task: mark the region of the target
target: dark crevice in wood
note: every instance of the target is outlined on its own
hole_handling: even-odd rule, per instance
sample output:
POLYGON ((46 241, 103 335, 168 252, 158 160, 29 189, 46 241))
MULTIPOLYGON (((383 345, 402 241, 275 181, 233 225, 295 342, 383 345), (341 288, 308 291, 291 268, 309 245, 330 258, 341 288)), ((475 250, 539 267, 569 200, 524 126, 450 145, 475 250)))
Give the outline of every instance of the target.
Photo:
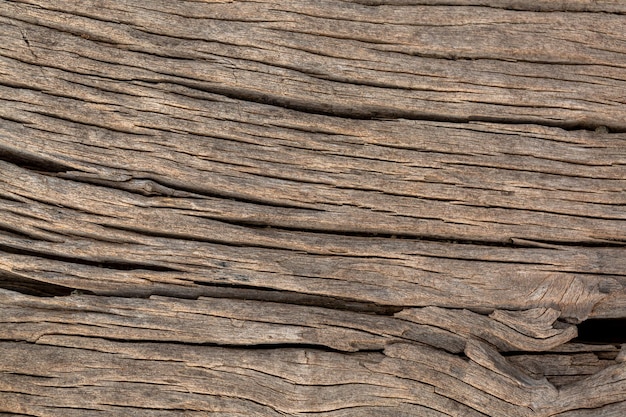
MULTIPOLYGON (((231 220, 216 216, 212 216, 198 213, 189 214, 193 216, 210 219, 218 222, 236 226, 261 230, 266 229, 270 229, 278 231, 332 235, 351 237, 380 238, 383 239, 400 239, 415 240, 434 241, 450 243, 471 244, 490 246, 500 246, 523 247, 517 244, 501 242, 460 240, 456 239, 452 240, 448 237, 444 236, 438 236, 424 235, 416 233, 405 233, 365 232, 351 230, 329 229, 323 227, 317 228, 291 227, 290 226, 278 225, 264 221, 246 220, 231 220)), ((171 208, 169 207, 152 206, 156 208, 171 208)))
POLYGON ((11 202, 21 203, 24 202, 12 196, 6 195, 0 195, 0 200, 10 201, 11 202))
POLYGON ((150 290, 133 289, 105 290, 99 290, 95 295, 105 297, 142 298, 146 299, 152 296, 158 296, 192 300, 196 300, 201 297, 221 298, 225 299, 263 301, 301 306, 318 307, 343 311, 348 311, 375 315, 392 316, 405 308, 403 307, 379 304, 337 297, 276 289, 258 286, 225 283, 219 284, 193 281, 199 287, 172 287, 150 290))
MULTIPOLYGON (((573 269, 568 269, 566 270, 553 270, 556 272, 571 273, 581 275, 585 275, 603 277, 626 277, 626 275, 622 273, 617 272, 613 273, 597 272, 581 271, 573 269)), ((601 285, 599 288, 599 292, 608 294, 612 292, 610 288, 603 288, 601 285)))
MULTIPOLYGON (((0 288, 34 296, 44 297, 69 296, 77 290, 75 289, 60 285, 43 282, 18 275, 4 270, 0 270, 0 288)), ((84 290, 83 293, 93 295, 93 292, 84 290)))
POLYGON ((3 235, 7 235, 10 237, 16 237, 18 238, 30 240, 34 238, 30 235, 8 225, 4 224, 5 225, 0 225, 0 234, 3 235))
POLYGON ((599 344, 626 343, 626 318, 622 318, 620 319, 589 319, 578 325, 578 336, 573 342, 593 344, 599 344))
POLYGON ((70 171, 75 169, 67 165, 42 157, 41 154, 33 154, 25 151, 21 151, 14 149, 9 149, 0 147, 0 160, 13 164, 26 169, 44 173, 57 173, 70 171))
POLYGON ((54 379, 54 377, 43 375, 39 375, 26 373, 10 371, 9 372, 5 372, 11 375, 15 375, 28 377, 35 378, 50 379, 54 379))
MULTIPOLYGON (((259 350, 282 349, 298 349, 319 350, 329 352, 334 352, 344 354, 346 353, 345 351, 331 348, 327 346, 314 344, 280 343, 282 344, 266 344, 248 345, 241 347, 245 349, 259 350)), ((357 353, 372 352, 383 353, 384 349, 360 349, 355 352, 347 352, 349 353, 357 353)), ((241 346, 236 346, 239 348, 241 346)))
MULTIPOLYGON (((199 296, 207 296, 221 298, 241 299, 274 302, 279 302, 285 304, 301 305, 314 307, 318 307, 372 314, 391 316, 403 310, 404 307, 377 304, 373 303, 312 294, 245 285, 233 284, 216 284, 197 281, 193 283, 207 289, 199 296)), ((172 295, 166 291, 153 294, 155 295, 170 296, 172 295)))
MULTIPOLYGON (((104 412, 104 410, 95 408, 89 408, 77 406, 76 407, 66 406, 47 405, 46 408, 49 408, 55 410, 75 410, 73 411, 79 410, 82 412, 87 412, 91 413, 88 415, 94 415, 94 413, 99 413, 104 412)), ((141 408, 139 407, 129 406, 130 407, 127 407, 132 409, 141 408)), ((128 408, 122 406, 122 407, 119 408, 128 408)), ((107 404, 101 404, 104 405, 109 405, 107 404)), ((32 416, 35 417, 37 416, 32 416)))
MULTIPOLYGON (((531 248, 542 247, 548 249, 558 250, 558 246, 575 247, 626 247, 626 241, 606 241, 596 242, 574 241, 524 240, 512 238, 507 241, 476 240, 453 238, 449 236, 426 235, 417 233, 408 233, 362 232, 358 231, 320 228, 314 228, 292 227, 251 220, 227 220, 220 217, 198 214, 193 214, 199 217, 206 218, 235 226, 260 229, 266 229, 270 228, 279 231, 289 231, 301 233, 323 234, 350 237, 358 237, 388 239, 402 239, 476 246, 504 247, 513 248, 531 248)), ((235 244, 225 243, 232 246, 240 246, 235 244)), ((350 255, 341 255, 347 257, 350 255)))
MULTIPOLYGON (((383 233, 363 232, 348 230, 304 228, 300 227, 277 226, 266 222, 243 220, 227 220, 220 217, 198 214, 194 216, 210 219, 226 224, 248 228, 252 228, 261 230, 266 229, 273 229, 279 231, 289 231, 303 233, 323 234, 350 237, 359 237, 389 239, 410 239, 426 241, 473 245, 505 247, 534 247, 531 245, 527 245, 510 242, 467 240, 451 239, 450 237, 442 236, 423 235, 414 233, 383 233)), ((192 237, 175 233, 171 233, 151 231, 116 225, 101 225, 115 229, 143 234, 149 236, 168 238, 174 238, 240 247, 257 247, 269 249, 288 249, 283 246, 279 247, 268 245, 247 245, 230 242, 226 240, 192 237)), ((341 254, 341 256, 349 257, 350 255, 341 254)), ((152 206, 156 209, 160 206, 152 206)))
POLYGON ((155 181, 141 178, 134 178, 127 180, 113 180, 97 178, 93 178, 86 176, 81 176, 82 172, 79 173, 75 171, 63 173, 56 175, 59 178, 84 184, 99 186, 111 189, 121 190, 129 193, 146 197, 161 197, 176 198, 180 197, 191 200, 196 199, 201 199, 206 196, 198 195, 163 186, 155 181))
POLYGON ((180 183, 173 183, 165 180, 165 178, 154 178, 150 176, 145 178, 141 177, 135 178, 133 179, 149 179, 159 185, 181 191, 193 193, 203 196, 214 198, 220 198, 243 203, 247 203, 271 207, 294 209, 314 211, 323 211, 323 210, 313 208, 309 206, 302 206, 294 204, 282 203, 278 203, 274 201, 251 198, 236 193, 220 192, 213 190, 209 191, 204 188, 199 187, 195 187, 191 184, 183 185, 180 183))
POLYGON ((583 4, 579 5, 574 2, 558 2, 544 1, 538 2, 511 1, 508 5, 502 4, 500 5, 492 0, 476 0, 472 2, 446 1, 423 1, 418 0, 414 1, 406 0, 339 0, 346 3, 372 7, 387 6, 423 6, 446 7, 461 7, 470 8, 483 9, 494 9, 510 11, 544 13, 576 13, 593 14, 597 13, 619 15, 624 15, 624 12, 603 10, 599 4, 597 11, 589 8, 595 4, 583 4))
POLYGON ((302 350, 304 349, 338 353, 344 355, 348 355, 357 353, 372 352, 383 353, 384 349, 360 349, 351 353, 344 350, 335 349, 331 347, 323 345, 307 343, 279 343, 273 344, 269 343, 257 344, 229 344, 205 342, 197 342, 166 340, 140 339, 127 339, 112 337, 101 337, 81 336, 81 338, 90 339, 99 339, 106 340, 118 343, 133 344, 139 343, 144 344, 172 345, 189 346, 217 347, 222 348, 231 348, 241 350, 267 350, 290 349, 297 349, 302 350))
POLYGON ((617 345, 613 345, 616 347, 616 351, 609 352, 605 352, 599 351, 591 352, 600 360, 608 361, 612 361, 616 360, 619 354, 619 350, 621 346, 620 344, 615 344, 617 345))
MULTIPOLYGON (((574 131, 578 130, 595 131, 600 128, 612 133, 626 133, 626 128, 622 125, 616 125, 608 126, 602 123, 574 121, 556 121, 540 120, 533 118, 517 118, 486 116, 456 117, 441 114, 418 111, 363 107, 359 108, 328 104, 321 104, 288 98, 228 87, 208 86, 193 79, 187 80, 181 76, 174 80, 167 80, 169 83, 208 93, 220 95, 231 99, 278 107, 303 113, 320 115, 338 118, 356 120, 389 120, 402 119, 422 121, 468 124, 474 122, 480 122, 519 125, 532 124, 542 126, 560 128, 567 131, 574 131)), ((162 84, 165 80, 153 80, 145 78, 133 80, 143 82, 147 84, 162 84)))
MULTIPOLYGON (((583 354, 590 353, 595 355, 599 360, 610 361, 614 361, 619 353, 620 345, 616 343, 612 345, 615 347, 615 351, 595 351, 591 350, 581 351, 573 351, 569 352, 567 351, 508 351, 498 352, 504 357, 531 356, 541 357, 547 355, 571 356, 574 357, 583 354)), ((578 339, 576 338, 570 341, 571 344, 578 343, 578 339)), ((601 343, 597 345, 611 345, 611 343, 601 343)), ((588 346, 592 345, 596 345, 596 343, 587 343, 588 346)))
POLYGON ((20 249, 4 245, 0 245, 0 251, 20 255, 24 255, 47 259, 69 263, 99 267, 105 269, 111 269, 129 271, 140 270, 144 270, 166 272, 180 272, 179 270, 172 268, 155 265, 141 263, 123 262, 107 261, 103 260, 99 261, 92 261, 69 256, 62 256, 39 252, 20 249))
POLYGON ((137 233, 146 236, 170 239, 182 239, 190 241, 203 242, 218 245, 233 247, 258 248, 269 249, 285 249, 289 250, 288 248, 270 245, 256 244, 248 244, 231 242, 226 239, 202 237, 198 236, 194 236, 181 232, 181 233, 150 230, 146 228, 104 224, 100 224, 101 226, 122 231, 137 233))
POLYGON ((626 246, 626 240, 622 241, 610 241, 606 240, 599 242, 592 242, 570 241, 560 241, 540 240, 536 240, 537 243, 556 246, 573 247, 585 247, 596 248, 609 247, 622 248, 626 246))
MULTIPOLYGON (((146 228, 105 224, 100 224, 101 226, 122 231, 137 233, 146 236, 170 239, 181 239, 189 241, 202 242, 217 245, 221 245, 229 247, 248 248, 255 248, 296 252, 304 254, 304 250, 289 247, 283 244, 270 244, 250 243, 236 242, 230 241, 225 238, 211 238, 192 235, 185 233, 170 232, 150 230, 146 228)), ((323 253, 327 256, 336 256, 344 258, 385 259, 389 257, 382 256, 341 254, 336 254, 328 252, 323 253)), ((351 232, 345 233, 340 232, 336 233, 328 233, 343 236, 353 236, 351 232)), ((505 246, 496 242, 486 242, 485 245, 492 246, 505 246)), ((308 229, 287 229, 303 233, 309 232, 308 229)), ((354 236, 373 236, 370 234, 356 233, 354 236)), ((305 252, 311 254, 318 254, 317 251, 312 250, 305 252)), ((437 241, 442 241, 451 242, 443 239, 430 239, 437 241)), ((419 236, 415 239, 429 240, 419 236)), ((481 243, 472 242, 476 245, 481 243)), ((238 223, 228 223, 236 225, 238 223)))
MULTIPOLYGON (((301 233, 327 234, 348 237, 364 237, 386 239, 412 239, 418 241, 489 247, 524 248, 535 248, 538 246, 531 242, 527 243, 511 239, 504 241, 473 240, 452 238, 448 236, 438 236, 414 234, 395 234, 332 230, 322 229, 312 229, 266 226, 236 221, 225 221, 221 219, 214 219, 221 222, 242 227, 254 227, 260 229, 274 228, 278 230, 291 231, 301 233)), ((171 239, 181 239, 234 247, 258 248, 269 249, 301 251, 278 245, 250 244, 232 242, 225 239, 207 238, 180 233, 156 231, 142 228, 105 224, 101 224, 101 226, 128 232, 138 233, 147 236, 171 239)), ((626 246, 626 241, 603 241, 599 242, 569 241, 559 241, 537 240, 536 243, 553 246, 549 249, 558 250, 558 246, 569 247, 608 248, 610 247, 621 248, 626 246)), ((341 254, 335 256, 359 258, 376 258, 376 256, 364 256, 341 254)), ((333 254, 325 254, 330 256, 333 254)))
MULTIPOLYGON (((27 121, 5 115, 1 115, 3 116, 0 116, 0 120, 4 120, 20 124, 21 125, 29 125, 30 128, 34 127, 27 122, 27 121)), ((8 86, 12 88, 21 88, 19 87, 15 87, 6 83, 5 81, 0 81, 0 86, 8 86)), ((38 91, 40 90, 35 90, 38 91)))

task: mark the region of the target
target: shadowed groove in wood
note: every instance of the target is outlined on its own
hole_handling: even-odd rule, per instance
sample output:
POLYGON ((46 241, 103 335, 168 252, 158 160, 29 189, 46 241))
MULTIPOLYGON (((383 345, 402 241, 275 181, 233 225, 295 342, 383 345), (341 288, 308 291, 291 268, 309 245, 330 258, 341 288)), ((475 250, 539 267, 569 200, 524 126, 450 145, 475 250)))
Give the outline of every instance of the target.
POLYGON ((579 330, 578 340, 584 343, 610 343, 621 344, 626 343, 626 319, 622 318, 617 319, 602 319, 588 320, 582 323, 578 326, 579 330))

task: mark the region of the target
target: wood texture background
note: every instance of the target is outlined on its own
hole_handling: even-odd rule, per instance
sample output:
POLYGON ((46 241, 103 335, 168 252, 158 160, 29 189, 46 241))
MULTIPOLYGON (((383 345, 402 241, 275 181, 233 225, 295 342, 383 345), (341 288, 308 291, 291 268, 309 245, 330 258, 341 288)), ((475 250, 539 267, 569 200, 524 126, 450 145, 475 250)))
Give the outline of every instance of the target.
POLYGON ((398 416, 623 417, 626 411, 626 2, 618 0, 373 0, 331 1, 7 0, 0 2, 0 416, 325 416, 398 416), (611 331, 592 331, 608 323, 611 331))

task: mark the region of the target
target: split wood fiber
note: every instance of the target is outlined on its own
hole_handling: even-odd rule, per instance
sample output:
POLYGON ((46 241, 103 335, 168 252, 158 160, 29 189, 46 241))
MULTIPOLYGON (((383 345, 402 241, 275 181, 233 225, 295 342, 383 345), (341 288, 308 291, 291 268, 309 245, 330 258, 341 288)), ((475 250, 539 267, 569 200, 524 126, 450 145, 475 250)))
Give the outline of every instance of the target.
POLYGON ((623 417, 626 407, 626 2, 614 0, 351 0, 259 1, 8 0, 0 2, 0 416, 53 416, 402 416, 623 417))

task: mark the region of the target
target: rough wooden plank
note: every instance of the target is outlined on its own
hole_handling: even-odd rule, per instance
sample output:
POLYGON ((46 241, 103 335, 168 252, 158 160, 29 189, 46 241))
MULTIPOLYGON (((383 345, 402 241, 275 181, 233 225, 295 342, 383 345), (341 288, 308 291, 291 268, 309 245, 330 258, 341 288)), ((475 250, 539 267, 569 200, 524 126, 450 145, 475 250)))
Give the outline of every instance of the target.
MULTIPOLYGON (((406 381, 388 374, 369 370, 367 366, 385 359, 381 353, 350 356, 312 350, 243 350, 185 346, 172 350, 171 346, 159 344, 122 344, 103 341, 99 346, 92 343, 98 339, 80 339, 69 343, 78 343, 86 346, 81 349, 31 345, 4 344, 4 352, 19 360, 20 356, 31 351, 43 360, 53 354, 57 359, 55 366, 43 374, 48 382, 47 386, 23 386, 28 405, 38 406, 37 391, 52 395, 69 382, 63 380, 66 375, 81 385, 56 398, 50 405, 98 408, 111 412, 111 408, 120 410, 141 412, 141 408, 180 411, 200 409, 218 412, 252 413, 256 415, 305 415, 309 412, 316 412, 322 415, 341 415, 341 410, 351 410, 347 415, 359 413, 363 415, 407 415, 412 411, 423 411, 432 416, 447 415, 420 405, 428 402, 455 403, 435 394, 432 389, 418 382, 406 381), (113 381, 127 381, 122 388, 139 395, 134 398, 115 396, 110 388, 113 381), (152 384, 145 384, 147 377, 156 378, 152 384), (100 367, 100 372, 92 372, 93 367, 100 367)), ((36 375, 42 374, 34 367, 28 371, 36 375)), ((60 344, 68 344, 65 338, 60 344)), ((468 408, 457 404, 460 409, 468 408)))
MULTIPOLYGON (((110 338, 115 340, 144 341, 148 340, 187 343, 248 346, 297 344, 321 346, 344 351, 379 350, 390 343, 408 340, 425 343, 458 353, 464 349, 464 339, 439 327, 417 324, 389 317, 310 307, 255 301, 208 298, 204 297, 197 300, 184 300, 153 296, 148 300, 143 299, 85 296, 76 295, 51 299, 43 299, 0 290, 1 318, 3 326, 2 338, 34 342, 48 334, 77 334, 85 336, 110 338)), ((568 338, 551 342, 554 347, 576 336, 574 327, 568 338)), ((547 340, 546 348, 552 347, 547 340)))
MULTIPOLYGON (((589 138, 559 130, 515 129, 509 127, 415 122, 359 122, 309 115, 303 123, 299 112, 277 112, 276 108, 205 93, 180 82, 162 80, 157 83, 145 83, 145 77, 133 76, 116 82, 114 75, 128 67, 116 64, 107 75, 94 71, 92 75, 46 67, 47 76, 41 77, 40 69, 24 62, 7 60, 5 77, 11 80, 3 90, 12 107, 5 115, 31 124, 25 131, 19 124, 7 132, 5 151, 47 156, 79 170, 93 173, 104 159, 118 162, 111 173, 98 169, 98 180, 147 179, 170 183, 175 176, 175 186, 217 194, 227 189, 230 196, 294 207, 317 207, 315 227, 332 227, 356 231, 354 215, 366 219, 371 231, 507 241, 511 236, 539 240, 589 241, 622 240, 624 231, 623 221, 624 157, 623 135, 593 135, 589 138), (98 145, 104 138, 122 149, 103 149, 98 145), (470 145, 450 154, 451 148, 466 142, 470 145), (79 143, 58 144, 68 141, 67 135, 80 139, 79 143), (315 203, 303 197, 303 193, 316 195, 315 203), (51 143, 51 130, 62 135, 51 143), (190 154, 204 157, 189 164, 190 154), (84 101, 95 103, 90 109, 83 105, 84 101), (477 139, 476 128, 486 132, 477 139), (422 131, 416 144, 415 129, 422 131), (316 137, 316 145, 311 147, 311 137, 316 137), (299 136, 293 128, 305 130, 299 136), (198 181, 210 174, 210 181, 198 181), (512 220, 502 224, 503 216, 512 220), (547 136, 538 141, 536 134, 547 136), (303 149, 298 155, 293 147, 303 149), (25 137, 34 138, 25 144, 25 137)), ((86 40, 71 33, 60 33, 70 38, 60 44, 64 47, 86 40)), ((300 222, 291 220, 292 228, 311 223, 311 213, 302 214, 300 222)), ((24 50, 21 31, 15 30, 12 39, 24 50)), ((93 49, 80 44, 79 59, 93 49)), ((146 190, 139 186, 138 192, 153 194, 160 184, 146 190)), ((70 173, 71 178, 91 178, 86 174, 70 173)), ((168 61, 155 62, 153 67, 168 67, 168 61)), ((120 187, 138 188, 134 182, 120 187)), ((361 100, 351 106, 355 113, 361 100)), ((611 85, 611 92, 624 90, 611 85)))
MULTIPOLYGON (((4 227, 29 237, 64 242, 59 245, 5 238, 5 245, 22 251, 37 245, 38 251, 56 256, 70 253, 89 262, 122 262, 126 269, 173 269, 165 271, 135 273, 108 271, 105 276, 93 265, 70 266, 53 260, 36 260, 45 273, 38 273, 33 259, 15 255, 5 268, 32 278, 93 291, 109 291, 120 286, 143 287, 143 293, 155 293, 146 283, 193 285, 200 283, 223 283, 252 285, 394 305, 434 305, 467 308, 525 308, 557 306, 566 315, 582 321, 597 304, 600 316, 622 317, 623 308, 601 308, 603 298, 613 305, 624 297, 624 248, 504 249, 418 243, 407 239, 385 240, 360 239, 336 235, 368 232, 403 233, 405 237, 471 238, 541 246, 525 239, 607 242, 606 238, 622 240, 625 235, 620 204, 624 194, 620 179, 589 182, 568 172, 571 193, 550 204, 580 206, 581 185, 593 201, 581 216, 543 213, 521 207, 555 185, 548 182, 536 184, 522 183, 507 201, 522 209, 488 208, 490 197, 510 191, 498 191, 502 178, 498 176, 487 195, 472 195, 468 188, 479 179, 491 178, 486 170, 469 179, 461 191, 445 184, 456 181, 461 171, 437 168, 444 172, 428 196, 400 196, 375 190, 353 190, 357 183, 310 188, 307 179, 285 188, 286 181, 276 181, 274 189, 259 188, 274 182, 271 178, 247 175, 222 184, 220 189, 198 190, 213 196, 187 192, 189 182, 161 186, 169 178, 186 178, 195 184, 214 173, 212 166, 201 167, 188 178, 178 167, 202 165, 207 159, 190 155, 201 150, 200 144, 173 155, 170 147, 154 160, 150 138, 132 161, 129 142, 115 154, 101 153, 94 147, 79 151, 79 158, 90 160, 66 169, 64 174, 37 173, 2 161, 4 195, 16 201, 3 201, 4 227), (440 201, 434 196, 447 190, 457 196, 466 194, 466 203, 440 201), (143 164, 134 171, 103 166, 113 160, 143 164), (236 184, 246 192, 234 201, 219 198, 226 188, 231 193, 236 184), (164 167, 157 181, 133 178, 155 177, 144 172, 164 167), (509 294, 501 292, 501 276, 508 277, 509 294), (433 291, 427 288, 434 280, 448 291, 433 291), (125 247, 90 240, 128 243, 125 247), (67 234, 89 239, 72 242, 67 234), (323 256, 305 256, 292 251, 304 252, 323 256), (478 273, 483 277, 479 283, 472 280, 478 273), (537 188, 533 195, 520 190, 537 188), (298 200, 286 200, 288 191, 298 200), (178 161, 164 164, 177 154, 178 161), (246 176, 257 182, 244 184, 246 176), (329 235, 307 232, 334 232, 329 235), (83 180, 105 186, 92 186, 83 180), (75 278, 80 269, 82 279, 75 278)), ((70 157, 79 149, 79 141, 59 138, 56 142, 22 139, 37 135, 30 131, 5 141, 10 156, 37 161, 76 164, 70 157), (7 146, 21 142, 27 150, 7 146), (57 154, 63 147, 72 153, 57 154)), ((622 164, 610 161, 624 151, 620 141, 598 141, 573 134, 569 140, 608 150, 602 157, 619 174, 622 164)), ((380 171, 372 171, 372 181, 366 183, 393 184, 401 166, 391 160, 389 177, 375 180, 380 171)), ((240 155, 240 148, 224 148, 224 155, 240 155)), ((486 149, 467 149, 468 157, 484 153, 486 149)), ((495 135, 488 147, 494 147, 502 137, 495 135)), ((363 182, 361 170, 351 181, 363 182)), ((293 151, 278 157, 288 162, 293 151)), ((79 131, 71 131, 69 137, 79 138, 79 131)), ((424 156, 412 155, 420 165, 424 156)), ((260 159, 258 171, 267 170, 260 159)), ((333 160, 320 164, 333 168, 333 160)), ((415 186, 408 179, 403 188, 415 186)), ((407 137, 404 129, 396 137, 407 137)), ((194 142, 187 137, 181 144, 194 142)), ((432 133, 442 127, 435 124, 432 133)), ((558 150, 546 149, 546 155, 558 150)), ((527 136, 523 143, 533 143, 527 136)))
POLYGON ((67 1, 15 0, 0 2, 0 415, 58 416, 106 415, 343 416, 623 416, 626 412, 625 338, 595 339, 586 320, 626 318, 626 126, 624 119, 626 6, 620 1, 425 0, 283 1, 67 1))
MULTIPOLYGON (((39 127, 29 129, 6 121, 1 144, 5 158, 31 158, 35 163, 56 162, 65 166, 58 175, 72 180, 91 181, 136 193, 138 204, 190 211, 186 213, 225 221, 339 232, 368 232, 455 239, 509 242, 513 238, 547 241, 584 242, 622 242, 625 234, 624 217, 620 205, 624 204, 624 142, 622 137, 598 141, 582 139, 580 144, 553 147, 549 142, 487 133, 483 136, 473 130, 431 125, 431 131, 444 135, 461 134, 460 141, 478 136, 477 145, 459 149, 457 155, 446 155, 444 149, 455 141, 435 144, 426 131, 422 137, 423 150, 388 151, 392 154, 386 159, 382 146, 375 145, 368 155, 360 155, 369 145, 350 144, 351 138, 325 139, 324 149, 316 149, 304 133, 299 144, 280 143, 248 146, 240 143, 199 137, 158 134, 156 138, 141 139, 109 134, 86 141, 82 135, 98 129, 74 128, 59 136, 45 131, 68 123, 40 118, 39 127), (562 163, 548 161, 554 153, 562 155, 568 152, 585 156, 562 163), (111 149, 103 149, 96 144, 105 139, 113 142, 111 149), (215 198, 220 196, 244 200, 238 204, 215 198), (340 155, 326 155, 334 147, 345 148, 340 155), (543 154, 533 152, 535 146, 543 148, 543 154), (588 151, 587 146, 600 148, 598 152, 588 151), (223 156, 212 162, 210 154, 223 156), (515 156, 509 148, 519 146, 515 156), (141 199, 141 194, 158 198, 141 199), (355 218, 366 220, 361 226, 355 218), (170 144, 174 136, 178 144, 170 144)), ((64 196, 76 209, 87 203, 68 198, 79 193, 106 193, 115 199, 128 201, 134 197, 111 190, 99 190, 57 180, 46 185, 34 174, 28 183, 5 183, 3 194, 12 193, 28 197, 54 187, 58 193, 48 195, 48 202, 55 203, 64 196)), ((409 125, 386 134, 390 141, 410 135, 409 125)), ((376 128, 385 129, 394 125, 380 122, 376 128)), ((413 147, 422 147, 413 136, 413 147)), ((8 175, 12 168, 3 166, 8 175)))
POLYGON ((399 116, 407 118, 442 117, 465 120, 470 119, 524 121, 572 126, 598 124, 623 130, 621 88, 624 81, 624 22, 620 15, 532 13, 486 8, 481 10, 428 6, 374 8, 341 2, 187 3, 182 8, 165 1, 151 1, 149 8, 125 1, 88 3, 29 1, 10 2, 2 7, 6 31, 3 54, 22 61, 74 71, 155 82, 195 83, 202 88, 290 107, 354 117, 399 116), (528 44, 541 44, 541 48, 528 48, 528 44))
MULTIPOLYGON (((63 242, 55 243, 2 235, 2 243, 7 253, 0 262, 3 270, 18 276, 70 288, 78 288, 102 294, 136 294, 146 296, 176 289, 197 296, 203 294, 203 285, 244 285, 250 287, 269 288, 398 306, 416 306, 437 305, 442 307, 484 309, 523 309, 539 307, 555 307, 567 318, 580 322, 588 317, 596 305, 609 296, 623 294, 623 273, 613 276, 594 273, 598 260, 606 259, 606 273, 620 264, 612 261, 622 252, 612 249, 558 251, 546 249, 495 249, 487 247, 429 243, 402 240, 351 238, 343 242, 343 254, 332 253, 338 242, 320 248, 327 253, 318 254, 304 245, 294 249, 262 248, 174 239, 148 237, 124 231, 122 240, 95 242, 91 239, 66 236, 63 242), (582 269, 568 270, 568 259, 576 259, 582 269), (546 261, 531 262, 533 256, 546 261)), ((69 220, 66 225, 81 233, 89 233, 89 224, 79 224, 74 229, 69 220)), ((293 244, 303 237, 310 242, 318 238, 289 233, 293 244)), ((612 317, 622 317, 621 310, 615 310, 612 317)))
POLYGON ((56 333, 109 338, 116 340, 147 340, 246 346, 252 345, 291 344, 317 345, 345 351, 379 350, 390 344, 406 341, 422 343, 454 353, 463 352, 469 339, 478 338, 494 345, 501 351, 546 351, 562 345, 577 336, 576 326, 558 322, 559 312, 549 309, 534 309, 515 313, 496 310, 488 316, 461 310, 444 309, 432 307, 404 309, 391 317, 315 307, 246 300, 201 297, 197 301, 154 296, 147 299, 90 296, 73 294, 69 297, 41 298, 0 289, 0 321, 4 328, 1 338, 35 342, 46 335, 56 333), (531 324, 523 322, 536 318, 531 324))
MULTIPOLYGON (((7 399, 10 409, 48 416, 49 408, 64 407, 112 412, 109 406, 187 410, 217 407, 211 397, 224 395, 219 389, 226 390, 236 406, 245 409, 247 400, 292 416, 313 412, 334 414, 332 410, 357 408, 362 415, 399 415, 393 413, 432 413, 436 415, 468 415, 499 412, 514 416, 549 415, 579 408, 587 399, 577 391, 606 383, 611 387, 600 389, 592 405, 597 408, 620 400, 623 368, 615 350, 605 350, 605 365, 593 369, 604 375, 609 367, 612 373, 602 377, 587 370, 585 378, 577 377, 575 385, 557 389, 544 378, 545 374, 564 371, 564 362, 573 356, 553 353, 544 357, 553 363, 542 371, 526 356, 502 357, 488 342, 503 349, 538 350, 538 343, 559 333, 570 336, 543 344, 544 350, 558 344, 561 351, 582 350, 579 345, 562 345, 575 335, 571 328, 559 326, 547 330, 557 316, 546 310, 515 314, 500 312, 492 313, 490 318, 467 312, 434 311, 430 308, 408 310, 390 317, 269 303, 219 299, 181 300, 158 297, 147 300, 76 295, 46 299, 1 290, 2 353, 0 393, 7 399), (352 359, 344 353, 327 353, 323 360, 313 365, 309 359, 323 354, 309 349, 234 350, 200 345, 205 343, 242 346, 279 344, 328 346, 339 350, 382 349, 391 361, 377 354, 360 353, 352 359), (160 400, 148 406, 140 397, 121 399, 113 388, 112 381, 137 395, 158 395, 160 400), (281 399, 246 387, 252 377, 271 389, 294 394, 281 399), (121 358, 96 357, 83 349, 121 353, 121 358), (186 363, 179 371, 162 364, 145 364, 155 360, 186 363), (524 325, 521 320, 539 316, 545 324, 524 325), (471 362, 432 347, 465 353, 471 362), (36 344, 68 346, 72 348, 47 350, 36 344), (57 395, 55 389, 66 388, 73 385, 71 394, 57 395), (288 351, 302 356, 306 362, 293 362, 288 351), (26 364, 18 355, 34 355, 37 359, 26 364), (207 369, 207 374, 189 370, 189 366, 207 369), (271 362, 279 368, 281 374, 267 368, 271 362), (324 398, 323 402, 311 405, 312 398, 324 398), (216 365, 216 356, 230 364, 216 365), (21 408, 12 405, 16 398, 23 404, 21 408), (202 378, 211 380, 209 392, 202 378), (174 340, 175 346, 156 343, 174 340), (306 364, 307 371, 295 369, 302 364, 306 364), (332 396, 324 387, 338 390, 332 396), (234 382, 244 376, 248 382, 234 382), (605 397, 610 391, 619 396, 605 397), (50 402, 50 396, 63 399, 50 402), (141 373, 132 370, 141 365, 141 373), (161 388, 170 393, 163 397, 161 388), (354 359, 360 366, 350 365, 354 359)), ((579 364, 574 368, 574 372, 584 373, 579 364)))
MULTIPOLYGON (((266 350, 226 349, 217 347, 113 342, 99 339, 49 335, 35 344, 16 342, 0 342, 3 356, 12 359, 2 363, 3 381, 1 391, 4 398, 20 398, 19 412, 48 415, 57 407, 100 410, 104 415, 122 411, 146 415, 156 409, 178 411, 206 409, 237 415, 247 411, 264 415, 308 415, 312 412, 323 416, 378 415, 474 416, 493 415, 495 410, 510 416, 546 416, 566 412, 587 403, 574 389, 558 391, 545 380, 534 380, 521 376, 504 375, 495 365, 504 358, 477 341, 469 354, 476 359, 466 360, 428 348, 409 344, 392 345, 382 353, 365 353, 343 354, 305 349, 266 350), (115 395, 122 389, 127 395, 115 395)), ((601 390, 618 389, 624 383, 623 366, 617 365, 609 369, 612 375, 604 374, 593 381, 607 383, 601 390)), ((618 396, 598 398, 595 405, 615 404, 624 398, 618 396)), ((587 383, 577 388, 595 389, 587 383)))

